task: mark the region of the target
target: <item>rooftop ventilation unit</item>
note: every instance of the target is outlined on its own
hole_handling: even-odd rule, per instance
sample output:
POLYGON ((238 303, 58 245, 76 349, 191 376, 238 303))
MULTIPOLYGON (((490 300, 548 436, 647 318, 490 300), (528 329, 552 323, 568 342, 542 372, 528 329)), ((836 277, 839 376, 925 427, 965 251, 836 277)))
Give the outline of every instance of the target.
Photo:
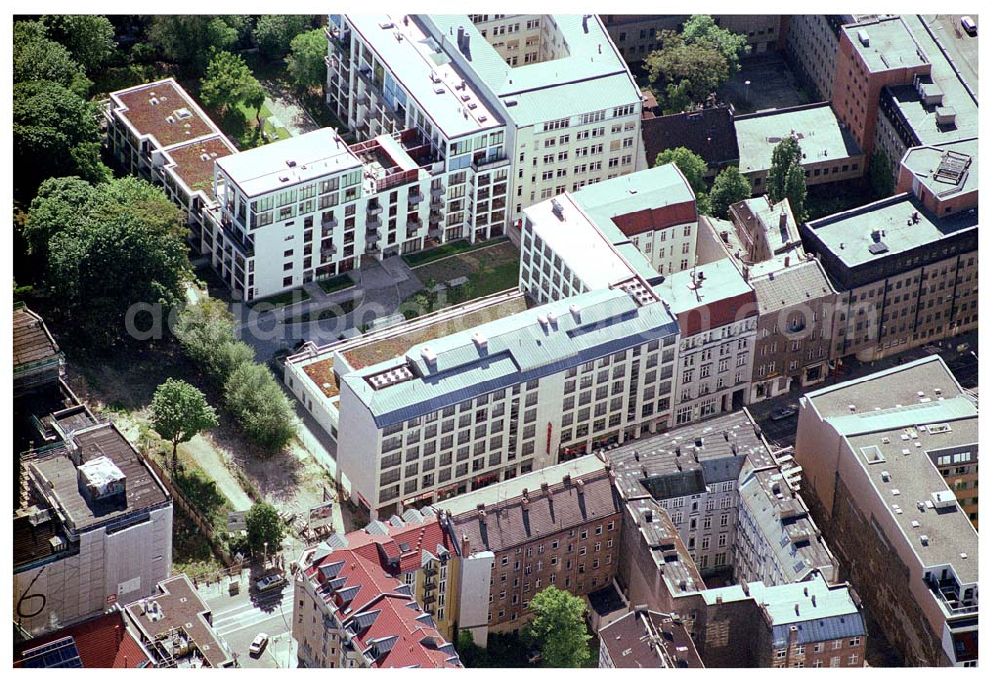
POLYGON ((862 29, 858 33, 859 42, 865 47, 870 47, 870 37, 867 31, 862 29))
POLYGON ((920 541, 923 546, 928 546, 929 542, 929 537, 926 535, 920 535, 920 541))
POLYGON ((124 495, 126 487, 126 476, 110 458, 102 456, 90 460, 78 467, 78 478, 80 485, 84 487, 91 500, 95 501, 108 499, 118 496, 124 495))
POLYGON ((943 490, 932 493, 932 498, 935 508, 940 509, 950 508, 956 506, 957 502, 955 492, 948 490, 943 490))
POLYGON ((292 168, 296 167, 297 164, 295 160, 289 159, 285 161, 287 166, 287 167, 292 168))
POLYGON ((395 24, 392 22, 380 22, 379 26, 380 26, 381 29, 390 29, 395 27, 395 24))
POLYGON ((479 332, 476 332, 473 336, 472 340, 479 350, 483 350, 487 348, 488 342, 487 338, 479 332))
POLYGON ((479 115, 477 118, 478 122, 483 123, 485 123, 488 119, 489 118, 485 115, 479 115))
POLYGON ((446 89, 442 86, 437 86, 433 88, 434 93, 438 94, 442 94, 445 93, 446 89))

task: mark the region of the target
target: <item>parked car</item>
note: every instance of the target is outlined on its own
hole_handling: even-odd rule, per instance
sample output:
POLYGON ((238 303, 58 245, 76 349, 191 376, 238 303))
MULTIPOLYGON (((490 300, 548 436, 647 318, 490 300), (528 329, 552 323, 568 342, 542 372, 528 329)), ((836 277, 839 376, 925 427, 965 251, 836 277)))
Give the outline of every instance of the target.
POLYGON ((280 574, 270 574, 256 581, 256 589, 261 592, 276 588, 285 582, 284 576, 280 574))
POLYGON ((250 655, 257 658, 262 652, 266 646, 269 640, 269 636, 265 633, 258 633, 255 637, 250 645, 249 650, 250 655))
POLYGON ((773 410, 770 415, 771 421, 776 421, 788 418, 796 414, 797 410, 797 406, 793 405, 788 406, 773 410))
POLYGON ((961 24, 964 29, 968 35, 972 36, 976 36, 978 29, 976 23, 971 16, 966 15, 961 18, 961 24))

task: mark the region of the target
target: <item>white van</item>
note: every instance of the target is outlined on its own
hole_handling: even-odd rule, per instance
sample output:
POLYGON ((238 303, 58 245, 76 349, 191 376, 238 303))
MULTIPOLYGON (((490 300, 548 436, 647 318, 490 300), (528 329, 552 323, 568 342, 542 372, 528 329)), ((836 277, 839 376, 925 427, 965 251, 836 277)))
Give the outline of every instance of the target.
POLYGON ((961 24, 965 31, 971 36, 977 35, 977 26, 975 22, 972 17, 966 15, 961 18, 961 24))

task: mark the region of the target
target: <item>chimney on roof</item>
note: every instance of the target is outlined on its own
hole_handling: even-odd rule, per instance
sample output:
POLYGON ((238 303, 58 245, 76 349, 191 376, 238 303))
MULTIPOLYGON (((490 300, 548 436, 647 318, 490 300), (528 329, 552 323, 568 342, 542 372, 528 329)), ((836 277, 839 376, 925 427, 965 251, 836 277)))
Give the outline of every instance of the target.
POLYGON ((464 559, 465 558, 469 557, 471 550, 471 544, 469 539, 467 535, 463 532, 461 542, 461 553, 464 559))
POLYGON ((464 51, 464 45, 465 31, 464 27, 460 26, 459 25, 457 33, 457 38, 456 42, 459 49, 464 51))
POLYGON ((814 593, 811 597, 811 601, 814 608, 815 607, 817 606, 816 601, 816 597, 814 593))
POLYGON ((781 212, 779 219, 779 225, 782 229, 783 228, 787 227, 787 213, 783 211, 781 212))
POLYGON ((794 608, 796 616, 800 615, 800 612, 799 605, 797 602, 794 606, 794 608))
POLYGON ((563 478, 563 483, 567 486, 571 484, 571 476, 570 474, 566 474, 563 478))
POLYGON ((790 266, 790 256, 786 255, 784 259, 784 267, 787 268, 790 266))

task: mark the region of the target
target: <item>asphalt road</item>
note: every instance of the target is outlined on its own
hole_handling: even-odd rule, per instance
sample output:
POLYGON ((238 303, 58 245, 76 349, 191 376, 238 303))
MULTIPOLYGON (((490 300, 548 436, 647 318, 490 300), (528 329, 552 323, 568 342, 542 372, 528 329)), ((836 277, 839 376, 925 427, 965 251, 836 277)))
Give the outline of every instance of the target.
POLYGON ((212 613, 213 627, 228 645, 241 667, 272 668, 288 668, 297 666, 297 645, 291 635, 291 629, 294 598, 294 585, 289 579, 281 588, 261 594, 248 590, 248 580, 245 574, 241 581, 239 595, 228 594, 228 581, 198 589, 212 613), (267 633, 271 639, 259 657, 252 657, 247 650, 256 635, 261 632, 267 633))
MULTIPOLYGON (((947 51, 958 69, 963 75, 978 97, 979 92, 978 79, 978 54, 979 36, 969 36, 960 25, 961 15, 921 15, 941 43, 947 51)), ((978 25, 979 19, 978 15, 970 15, 978 25)))

